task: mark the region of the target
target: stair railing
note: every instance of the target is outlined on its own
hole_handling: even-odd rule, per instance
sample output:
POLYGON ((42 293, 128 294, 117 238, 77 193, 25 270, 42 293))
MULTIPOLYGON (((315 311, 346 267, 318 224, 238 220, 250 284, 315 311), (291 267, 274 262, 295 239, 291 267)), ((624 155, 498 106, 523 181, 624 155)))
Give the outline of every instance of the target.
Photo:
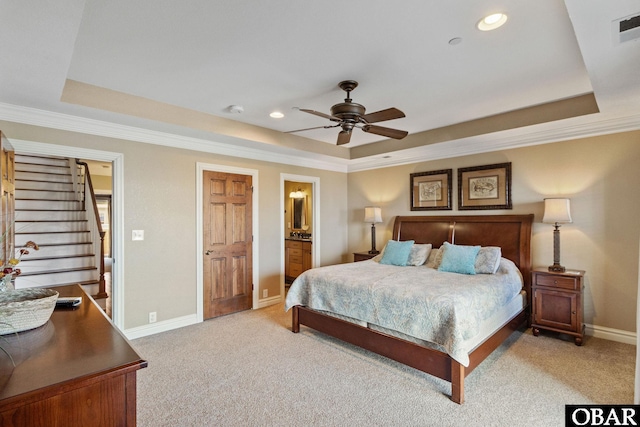
POLYGON ((104 244, 105 233, 102 228, 94 190, 88 164, 77 159, 75 159, 77 170, 74 174, 74 183, 77 177, 80 181, 78 184, 81 191, 80 199, 83 205, 83 209, 87 212, 92 209, 94 213, 93 220, 88 218, 91 230, 94 237, 92 240, 95 249, 93 253, 99 253, 99 259, 97 260, 99 265, 99 286, 98 293, 92 296, 97 299, 108 297, 104 275, 105 270, 104 259, 105 252, 104 248, 104 244), (87 207, 87 201, 91 205, 87 207))

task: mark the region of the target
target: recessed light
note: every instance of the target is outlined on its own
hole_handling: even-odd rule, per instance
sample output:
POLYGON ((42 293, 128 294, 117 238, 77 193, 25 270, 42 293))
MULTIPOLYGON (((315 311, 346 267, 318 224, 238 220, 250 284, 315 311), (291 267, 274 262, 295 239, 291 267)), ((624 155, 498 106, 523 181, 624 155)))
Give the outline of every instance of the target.
POLYGON ((488 31, 496 29, 503 25, 507 20, 507 15, 502 13, 497 13, 486 16, 477 23, 477 28, 482 31, 488 31))
POLYGON ((273 111, 275 112, 270 113, 270 117, 275 118, 283 118, 284 116, 284 114, 278 111, 273 111))

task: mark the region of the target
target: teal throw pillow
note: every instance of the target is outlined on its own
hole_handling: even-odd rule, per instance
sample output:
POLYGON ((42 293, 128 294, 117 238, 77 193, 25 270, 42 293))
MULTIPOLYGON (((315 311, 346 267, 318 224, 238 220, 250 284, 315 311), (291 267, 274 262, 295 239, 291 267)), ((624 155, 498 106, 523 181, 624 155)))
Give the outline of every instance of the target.
POLYGON ((389 240, 385 247, 383 255, 380 261, 380 264, 394 265, 399 266, 406 266, 414 244, 414 240, 398 242, 400 241, 389 240))
POLYGON ((455 245, 445 242, 441 249, 443 250, 442 261, 437 269, 440 271, 450 272, 473 275, 476 275, 475 266, 475 261, 481 246, 471 246, 455 245))

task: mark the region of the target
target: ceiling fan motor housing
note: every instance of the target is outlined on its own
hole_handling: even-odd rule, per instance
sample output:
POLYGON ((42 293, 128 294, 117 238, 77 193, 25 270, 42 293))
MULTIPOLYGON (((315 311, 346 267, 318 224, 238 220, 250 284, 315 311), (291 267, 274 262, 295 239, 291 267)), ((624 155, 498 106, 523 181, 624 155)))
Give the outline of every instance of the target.
POLYGON ((346 103, 335 104, 331 109, 331 115, 338 118, 342 119, 347 120, 351 119, 357 122, 359 118, 365 113, 365 107, 359 104, 350 102, 346 103))

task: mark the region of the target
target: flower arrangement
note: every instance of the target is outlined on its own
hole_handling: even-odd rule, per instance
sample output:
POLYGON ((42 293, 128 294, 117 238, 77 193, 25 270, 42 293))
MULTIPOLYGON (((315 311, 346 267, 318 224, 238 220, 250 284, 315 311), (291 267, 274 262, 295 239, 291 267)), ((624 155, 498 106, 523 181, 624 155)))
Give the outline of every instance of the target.
POLYGON ((12 290, 13 286, 11 280, 15 277, 21 274, 21 270, 16 267, 19 263, 23 255, 29 254, 29 249, 39 250, 39 246, 33 241, 28 241, 20 248, 14 251, 13 256, 7 260, 0 260, 1 267, 0 268, 0 291, 12 290))

